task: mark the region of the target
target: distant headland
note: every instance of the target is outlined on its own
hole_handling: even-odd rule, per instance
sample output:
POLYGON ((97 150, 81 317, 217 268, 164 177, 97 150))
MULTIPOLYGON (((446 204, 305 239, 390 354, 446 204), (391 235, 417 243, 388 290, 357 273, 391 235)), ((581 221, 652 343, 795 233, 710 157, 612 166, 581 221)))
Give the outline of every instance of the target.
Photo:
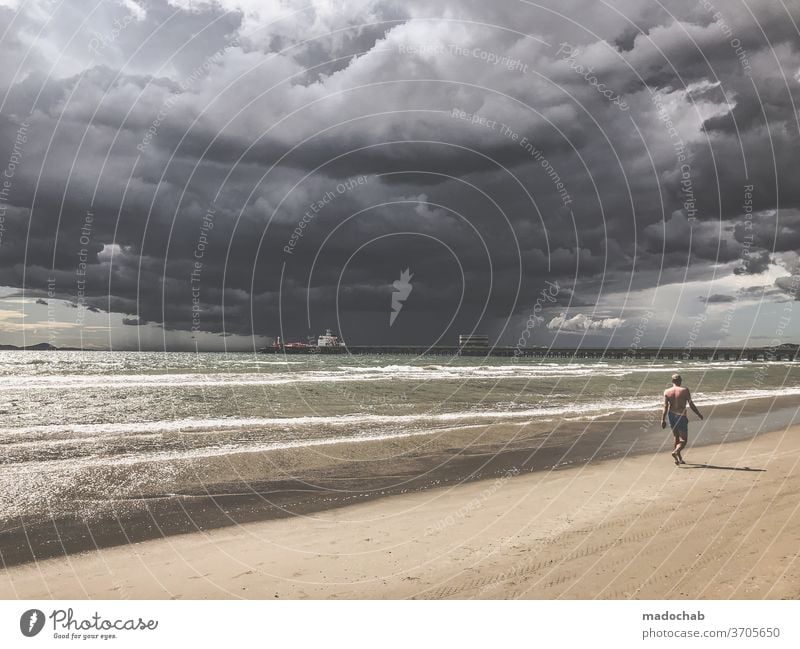
POLYGON ((49 343, 38 343, 38 344, 26 346, 20 346, 4 344, 0 344, 0 351, 87 351, 80 348, 70 347, 57 347, 49 343))

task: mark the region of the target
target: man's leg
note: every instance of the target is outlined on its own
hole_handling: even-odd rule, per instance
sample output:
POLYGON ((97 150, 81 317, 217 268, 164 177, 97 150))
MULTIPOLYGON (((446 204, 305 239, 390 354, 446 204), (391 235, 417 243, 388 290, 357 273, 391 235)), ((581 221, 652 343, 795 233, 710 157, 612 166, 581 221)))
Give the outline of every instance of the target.
POLYGON ((685 462, 682 457, 681 451, 685 448, 687 440, 686 432, 680 432, 676 437, 676 441, 675 454, 680 464, 684 464, 685 462))
POLYGON ((676 465, 679 465, 679 461, 677 451, 678 450, 679 436, 678 432, 676 428, 676 421, 674 416, 672 412, 668 412, 669 424, 674 437, 674 445, 671 454, 676 465))
POLYGON ((676 465, 678 465, 681 463, 680 452, 681 448, 683 448, 682 443, 680 439, 679 434, 675 429, 673 432, 675 442, 673 450, 671 454, 674 460, 676 465))

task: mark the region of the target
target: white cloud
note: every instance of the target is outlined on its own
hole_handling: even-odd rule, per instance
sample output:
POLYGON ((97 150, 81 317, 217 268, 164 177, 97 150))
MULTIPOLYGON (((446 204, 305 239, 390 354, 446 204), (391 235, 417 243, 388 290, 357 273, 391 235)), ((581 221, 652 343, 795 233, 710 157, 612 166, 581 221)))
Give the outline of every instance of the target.
POLYGON ((568 318, 566 313, 563 312, 552 319, 547 325, 548 329, 566 332, 584 332, 592 330, 612 330, 617 328, 624 324, 625 320, 616 317, 602 318, 597 318, 584 314, 577 314, 568 318))
POLYGON ((136 20, 143 20, 146 16, 146 9, 142 6, 133 0, 121 0, 121 3, 136 20))

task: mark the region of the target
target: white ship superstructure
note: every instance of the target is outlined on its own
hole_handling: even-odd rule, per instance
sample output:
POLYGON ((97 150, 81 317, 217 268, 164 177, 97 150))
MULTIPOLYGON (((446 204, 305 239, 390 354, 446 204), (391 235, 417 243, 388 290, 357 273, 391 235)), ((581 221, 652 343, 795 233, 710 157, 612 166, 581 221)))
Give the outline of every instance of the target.
POLYGON ((326 332, 318 337, 317 346, 319 348, 341 348, 346 347, 344 343, 340 341, 338 337, 328 328, 326 332))

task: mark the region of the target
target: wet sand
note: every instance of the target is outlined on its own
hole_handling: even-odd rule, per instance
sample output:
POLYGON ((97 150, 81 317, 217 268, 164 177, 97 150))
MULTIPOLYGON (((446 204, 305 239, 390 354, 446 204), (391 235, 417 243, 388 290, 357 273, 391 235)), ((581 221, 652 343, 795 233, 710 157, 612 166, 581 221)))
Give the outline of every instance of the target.
MULTIPOLYGON (((134 517, 117 522, 83 523, 83 548, 77 533, 74 550, 117 545, 86 552, 25 563, 0 571, 0 596, 32 598, 225 598, 522 597, 545 598, 800 597, 800 428, 789 426, 797 414, 797 405, 753 403, 717 407, 701 428, 693 421, 686 466, 674 467, 668 452, 669 432, 637 413, 610 421, 560 422, 553 434, 492 429, 477 444, 450 447, 465 431, 414 444, 413 451, 383 446, 384 460, 359 443, 331 450, 316 465, 294 454, 270 459, 273 470, 285 472, 301 466, 310 480, 268 481, 243 494, 241 482, 216 489, 214 495, 151 499, 171 506, 133 526, 134 517), (776 432, 758 434, 768 423, 776 432)), ((2 543, 4 559, 11 547, 2 543)))

